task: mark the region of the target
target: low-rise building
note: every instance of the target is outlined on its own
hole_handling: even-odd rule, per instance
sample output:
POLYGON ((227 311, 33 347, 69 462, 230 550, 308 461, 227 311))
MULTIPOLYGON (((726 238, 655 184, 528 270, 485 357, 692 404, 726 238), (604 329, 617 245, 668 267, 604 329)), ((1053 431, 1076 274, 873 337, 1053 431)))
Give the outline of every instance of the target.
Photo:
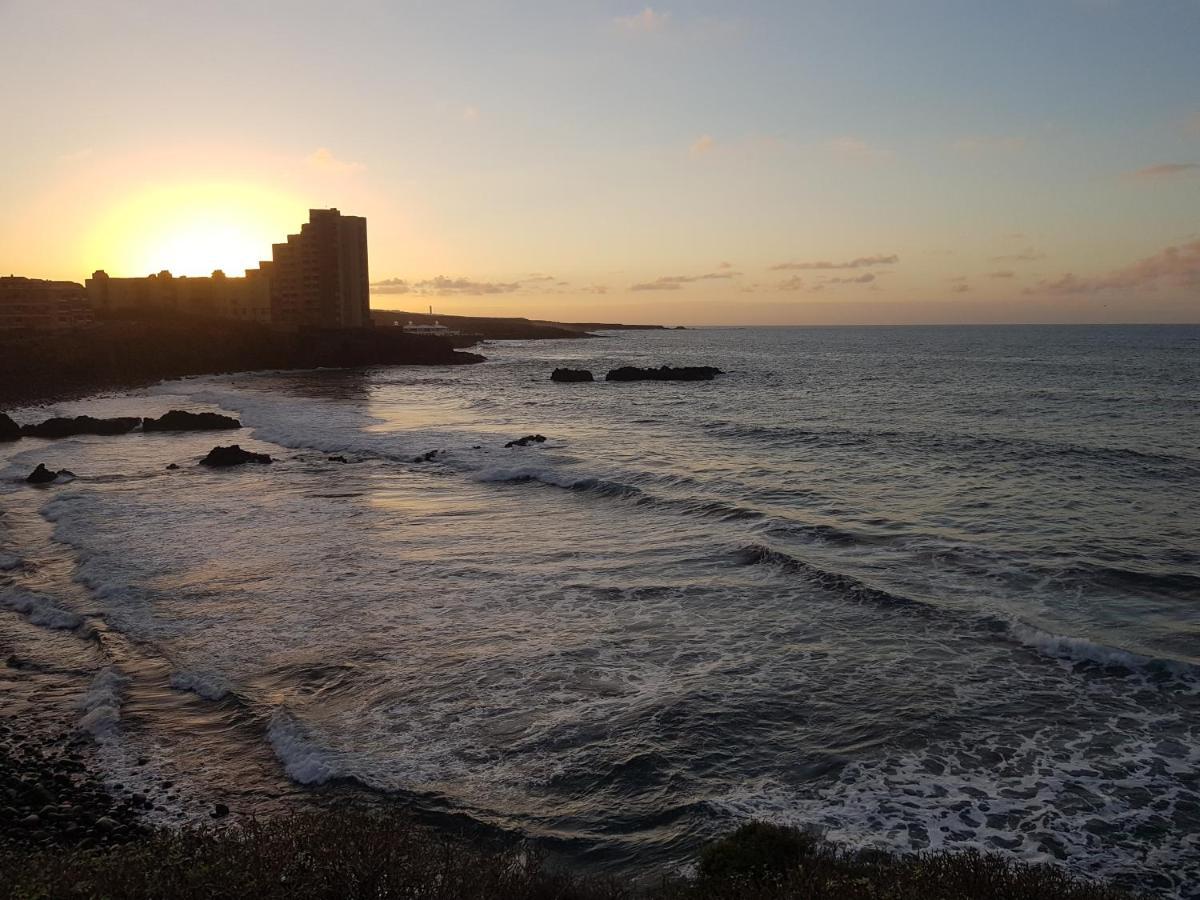
POLYGON ((39 331, 68 329, 85 326, 93 322, 92 309, 87 293, 82 285, 74 282, 26 278, 11 275, 0 279, 0 331, 39 331))

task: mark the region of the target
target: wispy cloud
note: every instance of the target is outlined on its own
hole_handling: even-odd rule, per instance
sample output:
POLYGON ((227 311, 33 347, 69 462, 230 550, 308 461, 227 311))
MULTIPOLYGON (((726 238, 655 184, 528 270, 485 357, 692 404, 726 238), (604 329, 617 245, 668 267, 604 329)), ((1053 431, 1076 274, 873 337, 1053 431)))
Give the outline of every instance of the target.
POLYGON ((650 282, 637 283, 630 286, 630 290, 637 291, 668 290, 679 290, 682 285, 707 280, 722 280, 740 277, 742 273, 727 270, 697 275, 684 275, 662 276, 650 282))
POLYGON ((1056 278, 1041 280, 1036 287, 1026 291, 1056 294, 1088 294, 1114 290, 1138 291, 1155 289, 1161 285, 1192 289, 1200 288, 1200 239, 1183 245, 1168 247, 1159 253, 1144 258, 1128 266, 1098 277, 1079 277, 1069 272, 1056 278))
POLYGON ((805 262, 793 262, 781 263, 770 267, 772 271, 789 270, 824 270, 853 269, 886 265, 893 265, 899 263, 899 258, 896 254, 859 257, 848 261, 838 262, 825 261, 805 262))
POLYGON ((890 151, 876 147, 859 138, 852 136, 842 136, 826 142, 825 146, 828 151, 836 157, 843 160, 862 163, 871 162, 879 162, 890 159, 892 155, 890 151))
POLYGON ((690 153, 695 156, 699 156, 710 152, 715 146, 715 140, 709 135, 705 134, 696 139, 690 146, 690 153))
POLYGON ((965 293, 970 291, 970 287, 968 283, 964 282, 959 282, 952 285, 951 290, 952 293, 965 293))
POLYGON ((1010 279, 1015 277, 1015 272, 1011 270, 999 270, 988 273, 988 277, 994 279, 1010 279))
POLYGON ((835 277, 826 279, 823 284, 868 284, 876 281, 876 275, 868 272, 857 276, 835 277))
POLYGON ((1025 138, 1014 136, 975 136, 960 137, 951 144, 951 148, 956 152, 967 155, 973 155, 998 152, 1007 153, 1019 152, 1025 149, 1027 143, 1025 138))
POLYGON ((647 6, 640 12, 630 15, 617 17, 614 21, 617 27, 621 30, 632 33, 644 33, 660 31, 666 27, 670 19, 670 13, 664 12, 657 12, 651 7, 647 6))
POLYGON ((371 283, 370 292, 376 294, 420 294, 451 295, 455 294, 474 295, 511 293, 521 288, 521 282, 498 282, 476 281, 465 278, 451 278, 444 276, 438 276, 434 278, 412 282, 399 278, 391 278, 371 283))
POLYGON ((1185 163, 1166 163, 1149 166, 1133 172, 1132 177, 1139 179, 1157 179, 1176 175, 1200 169, 1200 163, 1192 162, 1185 163))
POLYGON ((1045 259, 1046 254, 1033 247, 1028 247, 1023 250, 1012 254, 1006 254, 990 257, 991 261, 1000 263, 1031 262, 1045 259))
POLYGON ((306 158, 306 162, 312 167, 326 174, 341 175, 352 175, 364 171, 366 167, 363 163, 340 160, 327 147, 320 147, 306 158))

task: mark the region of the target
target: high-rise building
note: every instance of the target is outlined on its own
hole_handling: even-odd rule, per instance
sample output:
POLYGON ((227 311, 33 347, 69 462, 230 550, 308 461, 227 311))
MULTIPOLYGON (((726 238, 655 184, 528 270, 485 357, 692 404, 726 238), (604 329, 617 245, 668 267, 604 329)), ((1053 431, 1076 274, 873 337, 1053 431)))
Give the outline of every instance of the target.
POLYGON ((114 278, 99 270, 87 281, 87 293, 97 313, 105 317, 135 315, 216 317, 275 324, 288 327, 331 328, 370 327, 366 218, 342 215, 337 209, 314 209, 298 234, 289 235, 286 242, 273 245, 272 259, 245 271, 245 277, 227 277, 219 269, 209 277, 172 276, 168 270, 142 278, 114 278))
POLYGON ((338 328, 357 328, 370 326, 366 221, 363 217, 343 215, 335 209, 310 209, 310 217, 298 234, 289 235, 286 242, 273 245, 272 262, 262 264, 272 283, 272 321, 280 324, 338 328))

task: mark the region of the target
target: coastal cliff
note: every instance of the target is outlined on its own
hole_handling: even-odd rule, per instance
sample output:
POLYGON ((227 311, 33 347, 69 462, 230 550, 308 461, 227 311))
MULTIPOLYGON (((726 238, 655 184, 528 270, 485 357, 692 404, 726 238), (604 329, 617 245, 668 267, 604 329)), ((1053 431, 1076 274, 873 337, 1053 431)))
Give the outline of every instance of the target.
POLYGON ((128 387, 170 378, 240 371, 393 365, 442 365, 480 362, 484 357, 455 350, 445 338, 404 334, 400 329, 283 331, 265 325, 195 320, 108 322, 76 331, 8 337, 0 341, 0 405, 14 405, 99 390, 128 387))

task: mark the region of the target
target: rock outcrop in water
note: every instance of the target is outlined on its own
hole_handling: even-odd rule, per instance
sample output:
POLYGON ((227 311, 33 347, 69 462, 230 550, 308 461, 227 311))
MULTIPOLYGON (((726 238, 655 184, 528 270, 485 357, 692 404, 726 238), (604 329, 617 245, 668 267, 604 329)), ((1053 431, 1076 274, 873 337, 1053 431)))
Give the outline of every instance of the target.
POLYGON ((551 375, 552 382, 570 383, 591 382, 595 381, 593 375, 589 370, 564 368, 556 368, 551 375))
POLYGON ((545 442, 546 438, 542 435, 538 434, 533 434, 506 443, 504 448, 519 447, 524 447, 535 442, 539 444, 545 442))
POLYGON ((52 483, 61 477, 74 477, 74 473, 66 469, 58 470, 57 472, 47 469, 44 464, 39 463, 36 467, 25 479, 29 484, 47 484, 52 483))
POLYGON ((143 421, 137 417, 95 418, 90 416, 82 415, 72 418, 56 417, 48 419, 40 423, 21 426, 21 434, 28 437, 56 439, 80 435, 103 435, 108 436, 129 433, 143 421))
POLYGON ((21 436, 21 430, 19 425, 6 414, 0 413, 0 442, 13 441, 18 440, 21 436))
POLYGON ((195 413, 179 410, 171 410, 159 418, 146 418, 143 422, 143 430, 147 432, 172 431, 189 431, 235 429, 243 427, 238 419, 210 412, 195 413))
POLYGON ((240 446, 235 444, 227 447, 218 446, 213 448, 199 464, 211 467, 227 467, 251 463, 268 464, 272 462, 270 455, 243 450, 240 446))
POLYGON ((724 374, 719 368, 708 366, 694 366, 674 367, 663 365, 656 369, 625 366, 609 371, 606 376, 606 381, 627 382, 650 380, 655 381, 703 381, 712 380, 716 375, 724 374))

